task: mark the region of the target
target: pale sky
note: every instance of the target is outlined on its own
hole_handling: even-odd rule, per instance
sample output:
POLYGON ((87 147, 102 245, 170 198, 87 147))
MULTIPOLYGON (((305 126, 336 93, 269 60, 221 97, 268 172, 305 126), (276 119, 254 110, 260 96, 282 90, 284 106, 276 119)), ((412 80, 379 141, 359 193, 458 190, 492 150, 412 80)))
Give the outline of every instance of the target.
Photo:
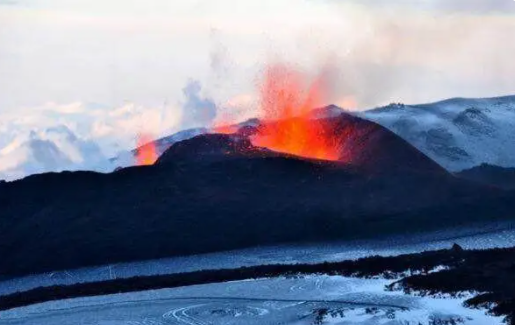
MULTIPOLYGON (((515 94, 515 1, 507 0, 193 0, 0 0, 0 149, 17 136, 35 129, 64 124, 82 137, 99 141, 107 152, 129 147, 138 131, 151 132, 157 136, 195 125, 192 103, 213 103, 219 114, 232 114, 240 118, 252 115, 257 104, 256 91, 260 73, 268 64, 280 61, 311 73, 330 68, 332 79, 329 102, 345 105, 351 97, 356 103, 352 109, 364 109, 393 102, 420 103, 452 97, 479 97, 515 94), (192 83, 201 86, 192 99, 185 91, 192 83)), ((210 123, 203 120, 197 124, 210 123)))

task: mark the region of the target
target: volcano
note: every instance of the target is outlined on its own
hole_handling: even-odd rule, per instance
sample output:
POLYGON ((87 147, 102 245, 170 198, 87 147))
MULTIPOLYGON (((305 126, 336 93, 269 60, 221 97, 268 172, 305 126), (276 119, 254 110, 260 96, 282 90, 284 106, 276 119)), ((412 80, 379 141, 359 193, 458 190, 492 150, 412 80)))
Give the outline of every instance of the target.
POLYGON ((433 161, 395 134, 375 123, 343 113, 322 119, 338 155, 335 159, 327 160, 305 157, 261 147, 253 139, 264 129, 282 121, 263 121, 242 127, 232 134, 204 134, 173 144, 153 165, 126 168, 109 174, 86 172, 69 172, 34 175, 19 181, 0 184, 0 275, 8 277, 88 266, 286 243, 338 241, 440 229, 472 222, 491 222, 496 218, 510 218, 513 207, 511 194, 454 177, 433 161))
MULTIPOLYGON (((331 148, 325 149, 331 152, 332 160, 358 167, 369 172, 390 173, 413 171, 422 171, 426 173, 445 173, 444 169, 409 144, 377 124, 371 122, 346 113, 342 112, 336 116, 316 118, 317 123, 323 126, 324 138, 329 139, 331 148)), ((288 123, 284 121, 265 122, 255 127, 253 131, 245 130, 252 137, 259 135, 262 129, 279 128, 288 123)), ((325 107, 323 111, 331 111, 331 107, 325 107)))

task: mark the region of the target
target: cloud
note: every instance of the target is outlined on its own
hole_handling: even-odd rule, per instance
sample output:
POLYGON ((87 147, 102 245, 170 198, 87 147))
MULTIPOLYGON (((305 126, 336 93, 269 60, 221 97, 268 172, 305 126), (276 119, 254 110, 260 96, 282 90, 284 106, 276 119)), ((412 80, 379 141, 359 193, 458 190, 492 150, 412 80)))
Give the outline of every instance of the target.
POLYGON ((404 9, 424 11, 428 12, 431 11, 438 13, 486 15, 494 13, 511 14, 515 14, 515 2, 510 0, 420 0, 416 1, 410 0, 332 0, 336 2, 364 6, 370 8, 390 9, 393 8, 395 10, 400 8, 404 9))
POLYGON ((124 151, 134 148, 136 145, 138 135, 143 133, 155 138, 161 137, 177 131, 181 128, 181 113, 179 108, 169 106, 165 103, 160 106, 146 106, 133 103, 127 103, 121 106, 107 110, 100 116, 95 117, 95 121, 91 124, 90 133, 91 137, 98 140, 103 148, 113 155, 120 151, 124 151))
MULTIPOLYGON (((51 102, 40 106, 26 107, 0 115, 0 152, 13 143, 16 138, 26 139, 31 132, 39 134, 43 132, 48 135, 52 133, 56 126, 65 127, 78 138, 93 141, 99 145, 103 154, 108 157, 114 156, 120 151, 132 149, 136 143, 136 138, 139 133, 144 132, 156 137, 167 135, 180 129, 181 113, 180 108, 167 105, 149 106, 129 102, 117 107, 112 107, 96 104, 76 102, 67 104, 52 103, 51 102)), ((66 133, 61 130, 60 134, 66 133)))
POLYGON ((185 101, 182 106, 183 110, 182 123, 183 126, 209 126, 215 118, 217 113, 217 107, 215 103, 212 99, 206 97, 202 97, 201 93, 202 87, 200 82, 196 80, 189 80, 185 87, 182 89, 185 101))
MULTIPOLYGON (((341 17, 341 26, 320 34, 316 41, 306 36, 302 43, 307 48, 320 48, 319 61, 323 63, 324 54, 333 68, 333 103, 341 98, 354 98, 360 108, 368 108, 393 102, 420 103, 452 97, 488 97, 513 93, 515 76, 514 44, 508 40, 515 34, 515 20, 509 16, 490 13, 472 14, 473 8, 479 8, 487 2, 471 3, 472 8, 459 14, 443 14, 459 9, 460 3, 451 1, 454 5, 438 5, 433 1, 349 1, 342 0, 325 2, 333 8, 332 13, 341 17)), ((515 5, 515 1, 508 1, 510 6, 515 5)))
POLYGON ((493 12, 497 13, 510 14, 515 14, 515 1, 495 0, 455 0, 451 1, 447 0, 437 0, 433 6, 437 9, 455 13, 458 12, 470 12, 482 15, 487 14, 493 12))
POLYGON ((16 0, 0 0, 0 6, 4 5, 13 6, 11 5, 16 5, 20 2, 16 0))
POLYGON ((62 124, 39 131, 31 131, 27 134, 23 134, 18 136, 8 145, 0 151, 0 179, 11 180, 24 177, 31 174, 47 172, 56 172, 66 170, 73 170, 90 169, 104 171, 110 171, 111 167, 109 162, 103 154, 97 144, 93 141, 80 138, 67 127, 62 124))
POLYGON ((49 102, 38 109, 40 109, 44 111, 53 112, 61 114, 79 114, 84 113, 84 109, 85 109, 84 105, 80 102, 75 102, 67 104, 59 104, 51 102, 49 102))
MULTIPOLYGON (((129 133, 148 128, 158 135, 183 127, 210 124, 215 116, 215 106, 227 108, 227 115, 239 108, 225 103, 239 96, 256 97, 256 79, 263 67, 276 57, 307 70, 316 70, 330 63, 333 68, 332 102, 355 102, 362 108, 400 101, 409 103, 424 102, 455 96, 482 97, 513 92, 515 76, 514 46, 515 22, 509 15, 515 0, 314 0, 182 1, 152 0, 150 5, 142 0, 135 0, 127 7, 122 0, 105 1, 32 0, 23 8, 0 8, 0 87, 5 95, 0 97, 0 119, 16 119, 7 126, 0 122, 1 135, 27 129, 16 124, 33 125, 64 124, 84 135, 118 140, 120 148, 131 143, 129 133), (39 103, 54 102, 43 114, 35 111, 39 103), (102 107, 93 107, 89 102, 103 103, 102 107), (192 76, 197 80, 184 87, 192 76)), ((7 141, 0 137, 0 147, 7 141)))
POLYGON ((228 49, 224 43, 222 39, 222 33, 216 29, 212 29, 210 35, 210 40, 212 44, 211 50, 209 54, 210 66, 211 72, 218 83, 222 78, 227 78, 231 71, 233 67, 233 63, 228 49))

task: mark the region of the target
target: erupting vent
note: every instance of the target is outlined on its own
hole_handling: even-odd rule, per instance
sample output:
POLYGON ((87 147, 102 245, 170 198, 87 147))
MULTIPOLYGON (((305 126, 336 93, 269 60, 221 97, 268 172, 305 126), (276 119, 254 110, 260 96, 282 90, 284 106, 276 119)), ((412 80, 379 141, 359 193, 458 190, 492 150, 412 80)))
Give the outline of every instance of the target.
POLYGON ((323 103, 325 95, 325 87, 323 78, 319 77, 312 81, 302 73, 283 65, 274 65, 267 68, 261 89, 261 105, 263 122, 252 139, 253 145, 268 148, 272 150, 310 158, 329 160, 338 160, 340 155, 339 149, 331 131, 325 124, 324 119, 317 119, 310 116, 310 111, 323 103))
POLYGON ((136 154, 136 161, 138 166, 145 165, 151 165, 157 160, 158 156, 157 149, 155 143, 150 135, 146 134, 139 134, 137 141, 137 146, 138 148, 136 154))

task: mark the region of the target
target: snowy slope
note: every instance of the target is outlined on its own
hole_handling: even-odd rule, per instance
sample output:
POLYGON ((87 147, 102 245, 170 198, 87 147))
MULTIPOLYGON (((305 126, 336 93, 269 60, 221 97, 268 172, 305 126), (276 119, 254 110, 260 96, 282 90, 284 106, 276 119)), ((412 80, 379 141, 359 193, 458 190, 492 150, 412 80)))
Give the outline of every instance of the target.
POLYGON ((456 324, 473 325, 502 324, 502 318, 486 315, 484 310, 468 309, 463 306, 464 298, 456 299, 447 299, 411 296, 396 291, 390 292, 383 289, 393 280, 375 279, 361 279, 332 276, 319 275, 299 278, 274 278, 190 286, 179 288, 158 290, 56 301, 0 312, 3 324, 85 324, 152 324, 156 325, 175 324, 201 325, 206 324, 306 324, 366 324, 413 325, 456 324))
POLYGON ((485 249, 515 246, 515 229, 512 224, 500 224, 496 227, 464 228, 407 237, 394 237, 377 240, 338 242, 327 244, 314 244, 270 246, 195 255, 137 262, 115 264, 34 275, 0 281, 0 296, 16 292, 30 290, 39 287, 46 287, 54 285, 69 285, 79 283, 86 283, 138 276, 145 276, 161 274, 170 274, 202 270, 227 269, 249 266, 272 264, 319 263, 327 261, 332 262, 368 257, 372 255, 383 256, 393 256, 423 252, 429 250, 449 249, 455 242, 466 249, 485 249))
POLYGON ((502 97, 481 99, 473 99, 455 98, 429 104, 417 105, 392 104, 388 106, 365 111, 357 114, 385 126, 409 142, 430 157, 449 170, 456 171, 472 167, 484 163, 506 167, 515 167, 515 96, 502 97))
POLYGON ((45 129, 41 131, 19 136, 0 150, 0 179, 11 180, 24 177, 28 175, 46 172, 56 172, 66 170, 92 169, 100 171, 109 171, 111 166, 102 153, 101 149, 92 141, 82 139, 78 137, 66 126, 61 125, 59 126, 45 129))

